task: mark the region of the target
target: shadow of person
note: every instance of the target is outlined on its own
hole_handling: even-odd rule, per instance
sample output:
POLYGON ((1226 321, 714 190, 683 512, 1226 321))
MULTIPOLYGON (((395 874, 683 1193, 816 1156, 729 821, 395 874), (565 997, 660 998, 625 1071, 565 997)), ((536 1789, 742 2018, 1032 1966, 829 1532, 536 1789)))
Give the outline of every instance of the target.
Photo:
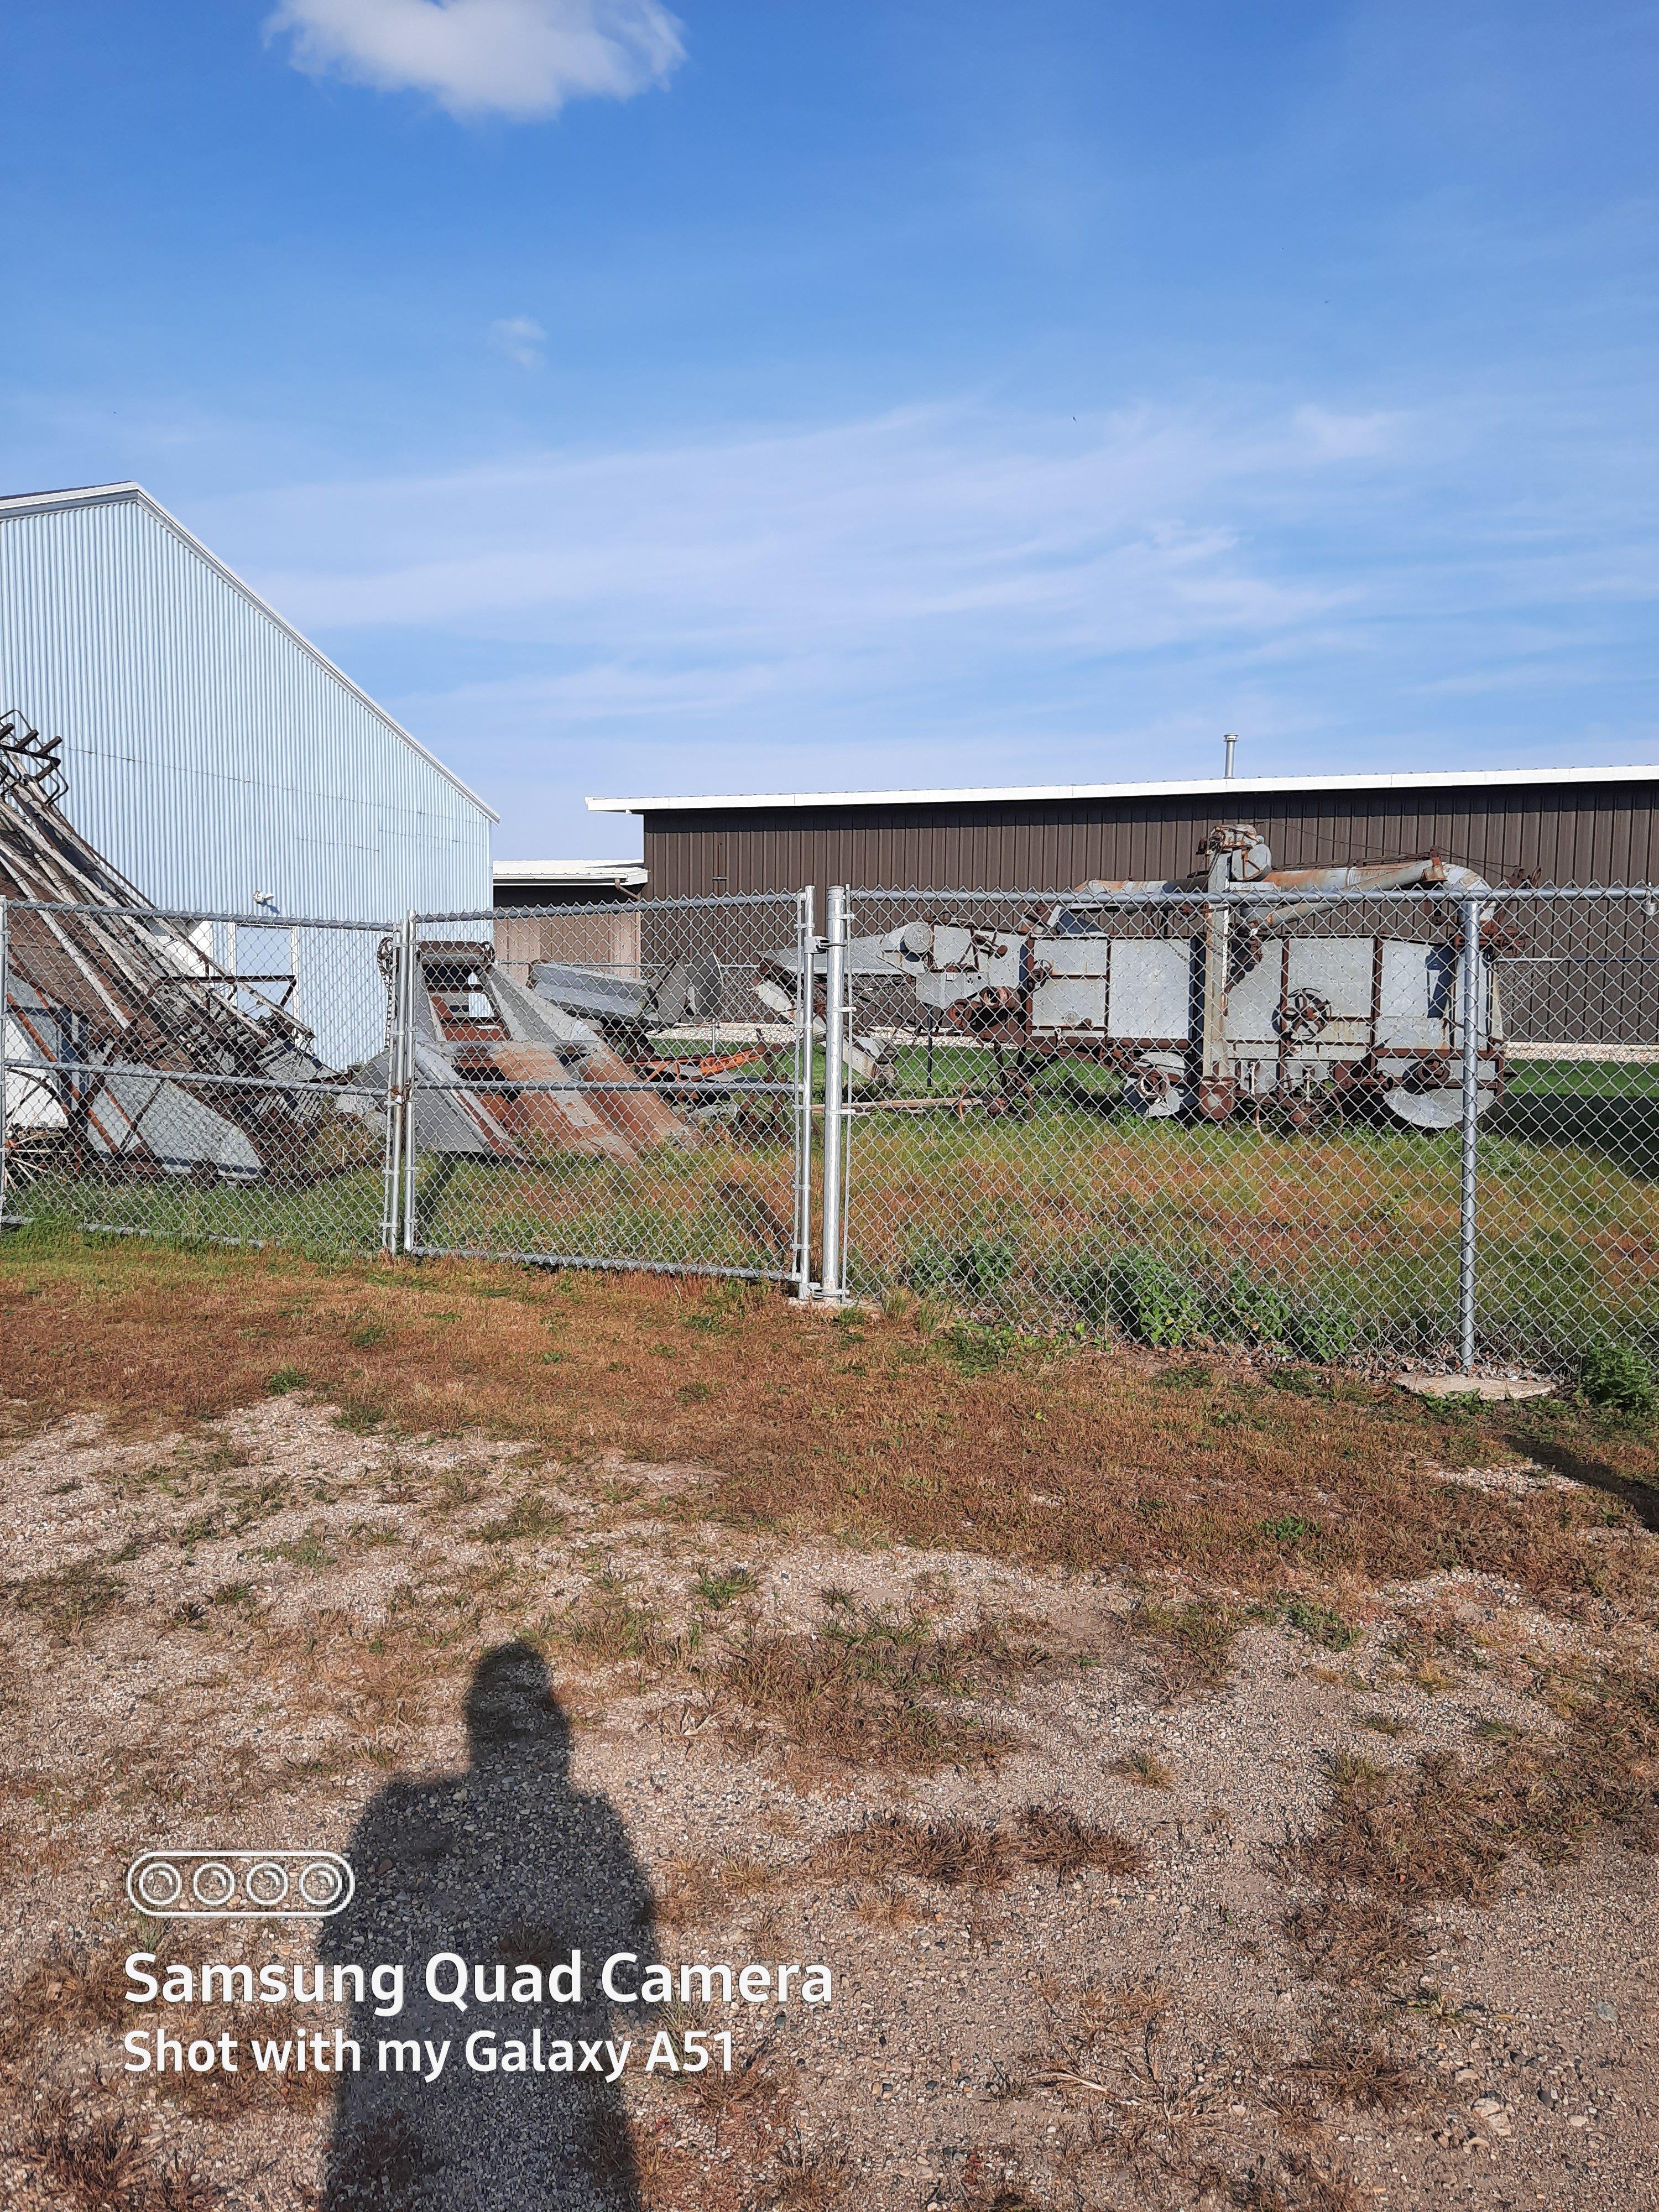
MULTIPOLYGON (((361 2069, 340 2071, 324 2189, 325 2212, 638 2212, 639 2195, 613 2051, 632 2038, 631 2067, 644 2063, 640 2008, 614 2007, 599 1989, 603 1963, 617 1952, 637 1954, 626 1987, 655 1959, 652 1895, 618 1814, 605 1797, 580 1794, 569 1780, 569 1726, 535 1650, 514 1643, 486 1653, 467 1692, 470 1765, 463 1774, 392 1781, 367 1808, 348 1848, 358 1884, 352 1906, 323 1924, 318 1954, 325 1966, 361 1966, 364 1993, 346 1977, 361 2069), (444 1952, 465 1963, 464 2012, 428 1992, 426 1963, 444 1952), (379 2017, 372 1969, 400 1960, 404 1967, 403 2009, 394 2018, 379 2017), (497 2060, 493 2072, 468 2066, 465 2046, 482 2029, 474 2053, 497 2060), (570 2002, 568 1969, 580 1953, 580 1996, 570 2002)), ((438 1971, 438 1989, 456 1990, 461 1968, 451 1962, 438 1971)))

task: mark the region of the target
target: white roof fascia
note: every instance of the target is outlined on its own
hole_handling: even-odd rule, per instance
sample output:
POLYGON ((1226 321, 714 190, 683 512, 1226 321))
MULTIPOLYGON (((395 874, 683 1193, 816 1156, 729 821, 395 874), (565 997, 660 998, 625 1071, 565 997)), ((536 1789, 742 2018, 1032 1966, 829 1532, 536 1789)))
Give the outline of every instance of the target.
POLYGON ((14 515, 131 501, 145 509, 336 681, 494 823, 501 817, 443 763, 392 716, 135 481, 31 494, 0 496, 0 521, 14 515))
POLYGON ((1422 790, 1441 787, 1487 787, 1659 781, 1659 764, 1578 769, 1444 771, 1318 776, 1236 777, 1162 782, 704 796, 587 798, 586 807, 595 812, 634 813, 746 809, 1131 799, 1311 792, 1422 790))
POLYGON ((636 884, 645 883, 647 871, 641 862, 495 861, 492 869, 495 883, 539 883, 636 884))

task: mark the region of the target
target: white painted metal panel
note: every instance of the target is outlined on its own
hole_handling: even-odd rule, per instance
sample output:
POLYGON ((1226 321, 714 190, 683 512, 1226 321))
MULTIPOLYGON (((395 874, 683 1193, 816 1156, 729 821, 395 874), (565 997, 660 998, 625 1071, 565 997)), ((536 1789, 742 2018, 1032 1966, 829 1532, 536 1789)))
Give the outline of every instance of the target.
POLYGON ((1078 977, 1108 975, 1110 939, 1105 937, 1069 938, 1043 937, 1037 941, 1037 957, 1058 975, 1078 977))
MULTIPOLYGON (((52 503, 0 502, 0 707, 14 707, 45 734, 62 736, 68 785, 63 809, 76 827, 149 896, 165 908, 249 912, 265 898, 281 916, 390 921, 408 910, 488 910, 492 903, 489 811, 433 758, 133 486, 52 503)), ((333 1008, 338 978, 301 975, 301 1012, 319 1025, 319 1050, 330 1060, 380 1020, 380 986, 366 945, 360 1006, 333 1008)), ((301 962, 337 957, 302 937, 301 962)))
POLYGON ((1036 1030, 1084 1029, 1104 1032, 1107 985, 1104 975, 1059 976, 1038 985, 1032 994, 1031 1017, 1036 1030))
POLYGON ((1144 940, 1120 939, 1110 941, 1109 1032, 1114 1038, 1159 1038, 1184 1041, 1189 1030, 1192 950, 1190 939, 1144 940))
POLYGON ((1445 1017, 1450 977, 1456 958, 1443 949, 1401 940, 1384 939, 1382 948, 1381 1000, 1376 1031, 1377 1048, 1425 1049, 1444 1047, 1448 1036, 1445 1017))
POLYGON ((1230 1044, 1263 1044, 1276 1048, 1278 1036, 1273 1020, 1280 1003, 1283 984, 1285 945, 1281 940, 1269 939, 1261 945, 1261 958, 1248 972, 1236 978, 1228 989, 1224 1035, 1230 1044))
POLYGON ((1291 939, 1287 945, 1286 988, 1291 992, 1304 988, 1313 990, 1328 1003, 1333 1017, 1338 1020, 1370 1019, 1372 989, 1373 939, 1369 935, 1343 939, 1291 939))

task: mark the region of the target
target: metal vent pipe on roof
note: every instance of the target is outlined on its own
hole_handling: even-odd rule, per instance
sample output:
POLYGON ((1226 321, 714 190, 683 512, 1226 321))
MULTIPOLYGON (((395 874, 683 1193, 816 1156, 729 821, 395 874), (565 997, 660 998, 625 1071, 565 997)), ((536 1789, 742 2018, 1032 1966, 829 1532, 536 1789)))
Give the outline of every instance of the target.
POLYGON ((1235 775, 1235 751, 1238 738, 1233 732, 1224 736, 1224 776, 1231 781, 1235 775))

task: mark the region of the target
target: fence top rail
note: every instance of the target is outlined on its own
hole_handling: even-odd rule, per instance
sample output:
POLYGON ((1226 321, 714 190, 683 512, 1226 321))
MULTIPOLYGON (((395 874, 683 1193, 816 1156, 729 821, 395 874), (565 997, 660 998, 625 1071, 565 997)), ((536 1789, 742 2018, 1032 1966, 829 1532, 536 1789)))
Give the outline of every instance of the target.
POLYGON ((470 922, 493 924, 519 917, 544 919, 554 917, 576 920, 599 915, 649 915, 674 910, 702 909, 714 910, 763 906, 798 908, 805 894, 799 890, 783 891, 726 895, 570 904, 515 901, 511 906, 441 913, 416 913, 410 916, 416 927, 470 922))
POLYGON ((1476 890, 1461 885, 1374 890, 1362 887, 1311 889, 1255 884, 1141 891, 1093 891, 1080 887, 1069 890, 941 890, 884 887, 853 887, 848 894, 851 905, 878 899, 937 902, 1032 902, 1106 908, 1133 906, 1184 908, 1228 903, 1315 904, 1384 902, 1419 907, 1497 901, 1638 901, 1659 906, 1659 885, 1580 886, 1487 886, 1476 890))
POLYGON ((266 931, 302 929, 359 932, 384 936, 398 933, 402 922, 276 914, 267 911, 250 913, 180 907, 162 907, 110 902, 33 901, 12 898, 0 900, 9 911, 58 915, 118 915, 147 922, 198 924, 204 921, 235 925, 266 931))

